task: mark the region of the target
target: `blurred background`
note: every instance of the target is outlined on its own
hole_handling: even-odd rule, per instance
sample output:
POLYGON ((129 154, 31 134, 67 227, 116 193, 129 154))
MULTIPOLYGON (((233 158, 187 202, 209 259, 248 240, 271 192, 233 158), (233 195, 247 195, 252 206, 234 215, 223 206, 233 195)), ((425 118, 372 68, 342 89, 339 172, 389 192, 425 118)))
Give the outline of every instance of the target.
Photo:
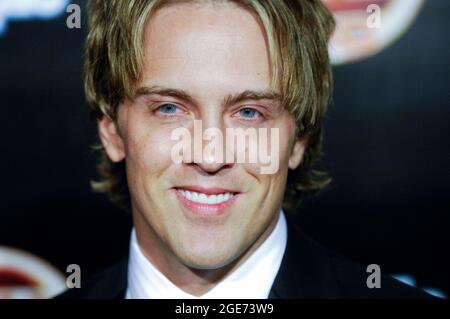
MULTIPOLYGON (((334 178, 333 186, 319 196, 305 201, 298 211, 297 220, 306 232, 324 245, 362 264, 380 264, 382 272, 396 274, 422 288, 433 288, 436 294, 450 296, 450 262, 448 257, 450 241, 450 151, 449 147, 450 125, 450 1, 404 1, 324 0, 335 13, 340 27, 330 46, 333 62, 335 84, 334 97, 325 125, 325 153, 321 164, 334 178)), ((131 217, 111 205, 104 196, 90 192, 89 180, 95 177, 96 158, 89 146, 97 140, 95 126, 89 121, 81 77, 87 23, 83 1, 55 0, 0 0, 0 135, 2 139, 0 162, 2 174, 0 188, 0 298, 45 298, 63 288, 68 264, 79 264, 83 276, 89 276, 120 258, 128 247, 131 217), (68 29, 66 8, 71 2, 81 6, 81 28, 68 29)))

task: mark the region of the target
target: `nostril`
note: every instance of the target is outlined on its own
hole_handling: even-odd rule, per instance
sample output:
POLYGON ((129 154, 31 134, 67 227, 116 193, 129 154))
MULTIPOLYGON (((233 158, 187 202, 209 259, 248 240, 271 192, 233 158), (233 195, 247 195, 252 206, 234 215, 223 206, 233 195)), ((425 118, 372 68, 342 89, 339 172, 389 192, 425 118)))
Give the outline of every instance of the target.
POLYGON ((206 175, 215 175, 225 170, 232 168, 234 164, 232 163, 209 163, 201 162, 197 163, 193 162, 195 163, 186 163, 185 165, 189 167, 191 167, 195 169, 200 173, 206 175))

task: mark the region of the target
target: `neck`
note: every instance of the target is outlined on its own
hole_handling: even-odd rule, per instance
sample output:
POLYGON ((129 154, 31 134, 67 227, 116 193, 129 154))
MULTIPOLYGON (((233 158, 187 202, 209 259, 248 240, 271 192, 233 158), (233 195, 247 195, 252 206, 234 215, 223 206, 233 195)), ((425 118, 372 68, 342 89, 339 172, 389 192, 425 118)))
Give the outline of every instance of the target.
POLYGON ((264 231, 248 249, 230 263, 222 267, 214 269, 198 269, 187 266, 176 256, 170 250, 156 235, 154 231, 148 223, 143 219, 141 213, 133 214, 134 224, 138 243, 145 257, 165 276, 175 285, 187 293, 198 297, 206 293, 212 289, 229 274, 230 274, 246 261, 267 238, 276 226, 278 220, 279 214, 275 214, 264 231))

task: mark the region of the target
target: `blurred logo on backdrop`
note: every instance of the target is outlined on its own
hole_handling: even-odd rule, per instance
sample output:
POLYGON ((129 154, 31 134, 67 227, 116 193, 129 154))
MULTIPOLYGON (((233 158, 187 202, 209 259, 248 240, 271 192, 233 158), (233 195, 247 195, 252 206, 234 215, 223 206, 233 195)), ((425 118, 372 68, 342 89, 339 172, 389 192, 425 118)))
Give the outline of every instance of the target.
MULTIPOLYGON (((337 22, 337 29, 330 42, 330 56, 333 64, 342 64, 357 61, 371 56, 381 51, 399 39, 409 28, 421 9, 425 0, 322 0, 333 13, 337 22)), ((9 21, 40 19, 54 19, 65 12, 70 0, 0 0, 0 37, 7 31, 9 21)))
POLYGON ((66 289, 65 277, 55 268, 45 261, 27 252, 7 247, 0 246, 0 299, 41 299, 50 298, 58 294, 66 289))
POLYGON ((42 19, 52 19, 64 13, 69 2, 69 0, 0 0, 0 37, 6 32, 8 26, 9 21, 42 19))
POLYGON ((424 0, 322 0, 333 13, 336 19, 337 25, 336 30, 330 42, 330 55, 333 64, 342 64, 357 61, 371 56, 383 50, 396 41, 408 30, 417 16, 423 6, 424 0))

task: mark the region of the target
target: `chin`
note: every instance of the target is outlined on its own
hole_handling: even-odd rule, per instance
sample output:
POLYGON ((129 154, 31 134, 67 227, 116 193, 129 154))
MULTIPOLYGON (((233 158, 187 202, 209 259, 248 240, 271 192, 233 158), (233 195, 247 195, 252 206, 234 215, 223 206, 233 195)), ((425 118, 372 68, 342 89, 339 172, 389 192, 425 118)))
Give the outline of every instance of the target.
POLYGON ((180 258, 186 266, 194 269, 207 270, 219 269, 228 265, 235 260, 237 254, 233 254, 228 251, 222 251, 219 249, 224 247, 223 246, 213 251, 209 249, 197 250, 194 251, 187 249, 183 251, 181 256, 179 255, 180 258))

